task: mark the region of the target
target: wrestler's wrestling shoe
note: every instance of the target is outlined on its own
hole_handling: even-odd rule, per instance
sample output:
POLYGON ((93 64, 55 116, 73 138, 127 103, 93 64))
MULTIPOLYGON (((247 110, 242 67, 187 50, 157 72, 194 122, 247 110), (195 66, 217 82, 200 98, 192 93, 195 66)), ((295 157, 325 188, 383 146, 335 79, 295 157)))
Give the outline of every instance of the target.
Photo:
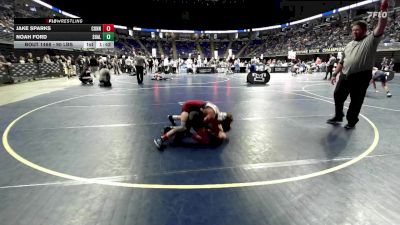
POLYGON ((153 140, 155 145, 156 145, 156 146, 158 150, 162 150, 163 143, 164 141, 160 138, 155 139, 153 140))
POLYGON ((172 126, 176 126, 176 124, 174 120, 172 115, 168 115, 168 118, 172 125, 172 126))

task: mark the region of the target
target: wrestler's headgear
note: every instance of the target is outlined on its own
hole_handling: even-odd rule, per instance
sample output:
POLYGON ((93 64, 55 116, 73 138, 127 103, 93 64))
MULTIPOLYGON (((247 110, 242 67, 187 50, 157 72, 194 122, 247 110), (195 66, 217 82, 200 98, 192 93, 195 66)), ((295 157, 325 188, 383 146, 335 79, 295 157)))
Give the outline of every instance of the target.
POLYGON ((230 113, 222 112, 218 115, 218 119, 220 122, 224 131, 224 132, 228 132, 230 130, 232 121, 233 121, 233 115, 230 113))
POLYGON ((220 112, 217 117, 218 121, 222 121, 226 119, 227 115, 227 113, 225 112, 220 112))
POLYGON ((205 107, 209 107, 212 108, 216 115, 220 115, 218 114, 220 113, 218 107, 214 104, 210 102, 207 102, 205 106, 205 107))

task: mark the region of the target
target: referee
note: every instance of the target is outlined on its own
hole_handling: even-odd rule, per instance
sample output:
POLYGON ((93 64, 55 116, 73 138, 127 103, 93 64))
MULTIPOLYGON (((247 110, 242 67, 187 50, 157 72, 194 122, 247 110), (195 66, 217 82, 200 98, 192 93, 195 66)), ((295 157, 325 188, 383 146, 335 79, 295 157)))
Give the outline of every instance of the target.
MULTIPOLYGON (((334 92, 335 110, 335 116, 327 121, 327 123, 334 124, 342 121, 344 116, 343 109, 344 103, 350 93, 351 101, 347 113, 346 118, 348 122, 345 126, 346 129, 353 129, 359 120, 358 118, 372 74, 372 69, 377 51, 377 47, 384 33, 387 22, 387 18, 380 17, 377 25, 371 34, 367 35, 367 23, 363 21, 357 21, 352 26, 352 31, 353 41, 347 44, 344 51, 343 56, 336 69, 331 80, 333 86, 336 82, 336 77, 339 72, 341 73, 334 92)), ((387 12, 388 4, 388 0, 382 0, 380 8, 382 12, 387 12)))
POLYGON ((142 84, 143 82, 144 69, 147 63, 145 58, 143 57, 141 52, 138 52, 134 59, 136 71, 137 80, 138 84, 142 84))

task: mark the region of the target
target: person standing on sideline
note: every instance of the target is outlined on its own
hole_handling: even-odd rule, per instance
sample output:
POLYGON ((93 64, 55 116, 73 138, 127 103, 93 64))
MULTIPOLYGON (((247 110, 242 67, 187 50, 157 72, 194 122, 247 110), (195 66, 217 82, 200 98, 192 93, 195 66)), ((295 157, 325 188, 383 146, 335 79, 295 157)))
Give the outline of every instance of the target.
MULTIPOLYGON (((344 103, 350 93, 351 101, 347 113, 346 118, 348 122, 344 129, 353 129, 359 120, 358 118, 372 75, 372 69, 374 65, 378 45, 384 33, 388 18, 380 17, 378 23, 373 32, 367 35, 367 23, 363 21, 358 21, 352 24, 352 33, 353 39, 345 48, 342 58, 338 64, 331 80, 333 86, 336 82, 336 77, 339 72, 341 73, 334 92, 335 110, 335 116, 327 121, 327 123, 336 124, 342 122, 344 115, 343 111, 344 103)), ((382 0, 380 8, 382 12, 387 12, 388 4, 389 0, 382 0)))
POLYGON ((153 64, 153 59, 151 56, 148 60, 148 71, 151 75, 153 72, 153 68, 154 64, 153 66, 154 62, 153 64))
POLYGON ((385 56, 382 60, 381 65, 381 70, 384 71, 386 66, 387 66, 388 60, 385 56))
POLYGON ((391 58, 391 59, 388 66, 388 71, 394 71, 394 58, 391 58))
POLYGON ((138 84, 142 84, 143 82, 143 77, 144 69, 147 63, 146 64, 146 59, 142 56, 141 52, 138 52, 134 59, 135 63, 136 72, 137 80, 138 84))
POLYGON ((332 77, 332 74, 334 66, 334 65, 336 62, 336 58, 332 55, 331 54, 328 62, 327 65, 328 63, 328 65, 325 78, 323 79, 326 80, 328 75, 329 74, 330 74, 329 81, 332 77))

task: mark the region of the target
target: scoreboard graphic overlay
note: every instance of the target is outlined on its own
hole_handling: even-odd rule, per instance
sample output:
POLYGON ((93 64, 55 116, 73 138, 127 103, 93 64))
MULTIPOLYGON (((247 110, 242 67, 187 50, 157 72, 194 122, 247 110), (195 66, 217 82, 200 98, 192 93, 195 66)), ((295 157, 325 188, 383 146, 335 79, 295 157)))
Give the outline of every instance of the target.
POLYGON ((84 49, 107 48, 114 48, 114 41, 115 33, 114 24, 84 24, 82 19, 58 19, 36 18, 15 18, 14 29, 14 48, 23 49, 47 49, 51 48, 60 49, 84 49))

